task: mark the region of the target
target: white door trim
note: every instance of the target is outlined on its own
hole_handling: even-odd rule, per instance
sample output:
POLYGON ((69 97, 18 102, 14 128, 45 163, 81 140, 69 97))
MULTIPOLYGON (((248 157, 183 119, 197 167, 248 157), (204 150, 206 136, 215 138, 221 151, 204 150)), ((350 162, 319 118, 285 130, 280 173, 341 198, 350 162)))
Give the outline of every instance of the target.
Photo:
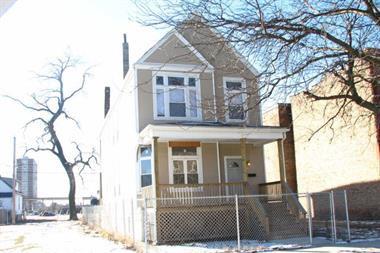
POLYGON ((173 179, 173 160, 177 159, 176 158, 180 159, 191 160, 197 160, 198 164, 198 182, 199 184, 203 184, 203 164, 202 153, 202 149, 201 147, 197 147, 196 149, 197 151, 197 155, 195 156, 173 156, 172 153, 172 148, 168 146, 168 154, 169 180, 169 184, 174 184, 173 179))

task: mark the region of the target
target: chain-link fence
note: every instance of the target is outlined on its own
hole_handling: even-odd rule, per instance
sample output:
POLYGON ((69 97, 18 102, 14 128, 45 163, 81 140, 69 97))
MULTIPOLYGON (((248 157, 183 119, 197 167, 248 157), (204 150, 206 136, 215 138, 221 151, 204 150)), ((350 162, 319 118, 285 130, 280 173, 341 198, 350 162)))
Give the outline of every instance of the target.
POLYGON ((205 197, 181 196, 174 198, 159 198, 139 199, 135 202, 131 200, 127 201, 123 199, 98 207, 91 207, 83 209, 83 218, 86 223, 93 226, 98 226, 114 234, 131 240, 140 245, 147 253, 152 244, 160 248, 161 245, 182 246, 202 245, 207 248, 238 250, 253 250, 272 245, 291 245, 304 246, 328 244, 332 244, 338 241, 351 241, 351 229, 349 219, 349 204, 345 191, 336 191, 307 194, 283 194, 274 198, 270 195, 242 195, 205 197))
POLYGON ((141 200, 144 222, 144 236, 146 243, 178 245, 200 242, 208 247, 220 243, 226 247, 239 250, 243 248, 260 246, 273 242, 282 244, 311 245, 327 244, 334 243, 338 240, 350 240, 350 232, 347 213, 347 204, 345 192, 334 192, 306 194, 284 194, 275 200, 268 195, 202 197, 182 198, 162 198, 141 200))

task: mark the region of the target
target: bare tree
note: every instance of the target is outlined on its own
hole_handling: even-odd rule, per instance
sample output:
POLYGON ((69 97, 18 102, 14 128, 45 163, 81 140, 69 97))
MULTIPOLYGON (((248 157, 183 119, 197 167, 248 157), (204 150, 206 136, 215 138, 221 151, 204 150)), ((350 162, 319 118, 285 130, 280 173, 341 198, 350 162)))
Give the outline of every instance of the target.
MULTIPOLYGON (((78 61, 69 56, 57 59, 48 65, 49 69, 47 74, 37 74, 37 77, 50 84, 55 86, 52 88, 44 89, 35 94, 31 95, 32 102, 28 103, 16 98, 7 96, 37 116, 25 124, 25 129, 33 124, 37 124, 42 127, 42 132, 38 139, 35 147, 28 148, 26 152, 32 151, 37 152, 43 151, 48 152, 58 158, 68 177, 69 181, 69 195, 68 193, 69 202, 70 220, 78 220, 75 201, 76 183, 74 172, 75 167, 79 169, 79 175, 87 167, 91 167, 92 161, 96 162, 97 160, 94 150, 85 153, 77 142, 72 142, 71 145, 64 145, 68 141, 63 137, 58 135, 57 129, 60 124, 59 120, 71 121, 79 128, 79 122, 68 113, 67 106, 69 102, 83 90, 89 73, 86 70, 82 75, 80 82, 71 92, 65 82, 65 78, 69 70, 77 67, 78 61)), ((61 129, 59 131, 68 133, 67 129, 61 129)))
POLYGON ((261 98, 259 102, 274 96, 279 100, 302 91, 311 101, 338 101, 336 111, 332 118, 337 117, 346 112, 345 107, 351 104, 355 104, 367 110, 374 116, 380 115, 380 86, 379 82, 380 56, 379 44, 380 38, 380 2, 376 0, 323 0, 319 1, 297 0, 175 0, 156 1, 134 0, 142 15, 137 17, 142 24, 157 26, 170 26, 180 30, 191 28, 198 32, 205 28, 213 29, 222 36, 213 36, 207 43, 226 43, 235 48, 258 67, 261 98), (328 87, 317 89, 315 85, 322 82, 325 77, 334 77, 334 82, 328 87))

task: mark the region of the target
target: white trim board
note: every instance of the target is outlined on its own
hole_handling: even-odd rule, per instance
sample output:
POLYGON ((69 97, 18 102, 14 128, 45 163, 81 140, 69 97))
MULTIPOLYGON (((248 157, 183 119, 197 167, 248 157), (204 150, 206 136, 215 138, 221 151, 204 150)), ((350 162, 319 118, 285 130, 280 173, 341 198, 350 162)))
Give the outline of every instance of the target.
POLYGON ((138 63, 134 64, 135 69, 142 69, 156 71, 175 71, 193 73, 204 73, 202 72, 208 73, 212 73, 213 69, 208 66, 203 65, 189 64, 179 64, 159 63, 155 63, 145 62, 143 63, 138 63))
POLYGON ((169 140, 199 140, 203 141, 212 140, 217 140, 221 141, 226 140, 238 140, 242 138, 249 140, 255 140, 272 141, 284 138, 284 134, 290 129, 284 128, 274 128, 238 127, 225 126, 227 127, 219 126, 196 126, 174 125, 168 125, 164 124, 160 125, 155 125, 149 124, 140 132, 139 137, 141 142, 144 142, 144 139, 149 140, 154 137, 159 137, 160 141, 169 140))

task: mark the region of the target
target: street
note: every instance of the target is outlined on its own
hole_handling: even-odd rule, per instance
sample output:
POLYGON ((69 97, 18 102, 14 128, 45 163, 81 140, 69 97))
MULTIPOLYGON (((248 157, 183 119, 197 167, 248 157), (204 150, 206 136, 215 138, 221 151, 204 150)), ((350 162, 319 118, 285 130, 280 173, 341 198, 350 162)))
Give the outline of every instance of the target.
POLYGON ((0 253, 6 252, 9 253, 23 252, 32 253, 36 252, 41 253, 86 253, 105 252, 126 253, 130 253, 135 251, 125 249, 122 245, 101 237, 95 232, 86 230, 78 221, 57 220, 57 221, 40 220, 30 223, 16 225, 0 226, 0 253))

